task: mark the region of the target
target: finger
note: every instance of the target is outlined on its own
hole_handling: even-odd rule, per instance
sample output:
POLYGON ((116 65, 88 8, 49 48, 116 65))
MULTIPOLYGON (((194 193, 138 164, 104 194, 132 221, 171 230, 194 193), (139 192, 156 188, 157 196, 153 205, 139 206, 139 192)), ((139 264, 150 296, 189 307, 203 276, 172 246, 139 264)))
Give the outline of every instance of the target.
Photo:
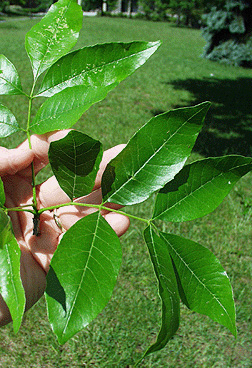
MULTIPOLYGON (((36 135, 36 134, 31 136, 31 145, 34 156, 34 161, 33 159, 35 174, 36 174, 49 163, 48 154, 49 147, 51 142, 54 141, 64 138, 68 133, 71 130, 61 130, 59 131, 49 132, 49 133, 42 135, 36 135)), ((20 144, 19 148, 28 150, 29 148, 29 144, 28 140, 27 140, 20 144)), ((29 168, 28 170, 22 173, 22 175, 27 176, 31 176, 31 171, 29 168)))
MULTIPOLYGON (((65 230, 67 230, 77 222, 81 218, 97 211, 99 209, 92 207, 85 206, 81 206, 75 205, 77 206, 72 206, 62 207, 57 210, 57 214, 60 223, 65 230)), ((90 195, 76 199, 74 202, 78 203, 98 205, 102 202, 102 194, 100 188, 95 191, 93 191, 90 195)), ((121 205, 109 203, 104 205, 104 206, 118 210, 123 207, 121 205)), ((110 212, 109 210, 102 210, 101 213, 104 216, 110 212)))
POLYGON ((123 235, 128 229, 130 225, 130 221, 128 217, 123 215, 111 212, 105 215, 104 216, 104 217, 109 224, 113 229, 119 237, 123 235))
POLYGON ((45 211, 40 216, 40 223, 39 228, 40 236, 33 236, 33 226, 28 229, 25 234, 25 239, 27 243, 34 258, 46 273, 48 272, 50 263, 53 255, 57 247, 59 241, 58 238, 62 233, 62 230, 58 226, 55 221, 53 216, 53 212, 45 211))
POLYGON ((64 191, 62 190, 54 176, 53 176, 40 185, 37 186, 37 195, 39 199, 40 204, 40 208, 50 207, 53 206, 65 203, 70 202, 70 199, 64 191))
POLYGON ((120 153, 125 146, 125 144, 120 144, 109 149, 104 152, 96 178, 95 183, 93 190, 95 190, 101 186, 101 182, 102 176, 106 167, 108 163, 120 153))
POLYGON ((34 153, 30 150, 25 148, 19 147, 18 147, 14 149, 7 149, 3 147, 0 147, 0 176, 11 175, 13 175, 20 171, 25 169, 30 166, 30 165, 34 158, 34 153))

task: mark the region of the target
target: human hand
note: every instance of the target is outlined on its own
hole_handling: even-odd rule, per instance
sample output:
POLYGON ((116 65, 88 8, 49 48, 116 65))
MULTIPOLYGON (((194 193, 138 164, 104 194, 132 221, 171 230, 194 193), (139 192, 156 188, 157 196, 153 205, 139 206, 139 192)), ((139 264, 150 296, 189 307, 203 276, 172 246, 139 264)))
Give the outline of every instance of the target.
MULTIPOLYGON (((46 274, 48 271, 51 259, 63 234, 63 230, 58 226, 55 220, 53 211, 45 211, 40 216, 40 236, 33 235, 33 213, 23 212, 9 212, 12 222, 13 230, 21 250, 21 263, 20 268, 21 276, 26 295, 26 310, 36 303, 43 294, 46 286, 46 274)), ((33 199, 32 190, 32 178, 31 163, 34 162, 34 169, 36 174, 44 167, 48 164, 48 151, 50 142, 63 138, 67 133, 67 131, 59 131, 40 136, 36 135, 31 136, 32 150, 30 150, 27 141, 23 142, 20 146, 15 149, 9 150, 0 146, 0 175, 4 184, 6 199, 6 207, 11 208, 31 204, 33 199)), ((55 177, 52 177, 36 187, 38 209, 53 206, 71 201, 59 186, 55 177)), ((89 195, 75 200, 79 202, 97 204, 101 203, 101 180, 102 174, 108 162, 120 152, 124 145, 119 145, 105 151, 103 157, 93 190, 89 195)), ((94 208, 75 206, 63 207, 57 210, 57 216, 64 230, 68 230, 78 219, 95 211, 94 208)), ((123 235, 129 227, 129 219, 125 216, 107 211, 101 213, 117 234, 119 236, 123 235)), ((7 306, 0 295, 0 325, 4 325, 11 321, 11 317, 7 306)), ((108 204, 108 206, 119 210, 119 205, 108 204)))

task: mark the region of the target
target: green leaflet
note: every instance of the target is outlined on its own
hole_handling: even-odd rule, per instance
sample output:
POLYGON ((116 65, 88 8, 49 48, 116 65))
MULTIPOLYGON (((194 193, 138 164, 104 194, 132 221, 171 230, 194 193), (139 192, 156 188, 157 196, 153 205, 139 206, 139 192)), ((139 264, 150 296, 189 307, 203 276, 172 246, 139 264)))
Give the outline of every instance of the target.
POLYGON ((116 203, 123 205, 132 205, 146 200, 152 193, 161 188, 168 182, 180 171, 191 151, 202 125, 205 116, 210 105, 208 101, 199 105, 193 107, 177 109, 157 116, 153 118, 136 133, 130 140, 122 152, 108 164, 102 179, 102 186, 103 200, 116 203))
POLYGON ((24 94, 22 90, 22 88, 19 76, 17 71, 13 64, 3 55, 0 55, 0 94, 3 95, 17 95, 24 94))
POLYGON ((61 187, 72 201, 74 197, 80 197, 89 194, 92 190, 94 186, 95 180, 102 157, 102 147, 100 142, 78 131, 70 131, 67 136, 60 140, 51 143, 49 150, 49 159, 53 172, 61 187))
POLYGON ((0 279, 0 292, 10 311, 13 322, 13 327, 15 334, 19 329, 21 324, 25 306, 25 295, 20 276, 20 257, 21 253, 17 242, 12 232, 10 219, 0 208, 0 279))
POLYGON ((186 304, 191 310, 208 316, 212 319, 228 328, 234 336, 236 336, 235 315, 235 310, 232 289, 227 274, 216 257, 208 249, 197 243, 192 241, 172 234, 160 233, 160 237, 166 244, 168 248, 175 265, 183 291, 182 300, 186 300, 186 304))
POLYGON ((151 43, 143 42, 137 43, 127 44, 117 44, 99 45, 79 50, 67 55, 60 60, 49 70, 42 85, 42 95, 48 96, 53 95, 39 109, 30 127, 34 133, 41 134, 54 130, 71 128, 88 108, 95 103, 105 98, 108 92, 117 86, 119 82, 123 80, 148 59, 160 44, 159 42, 151 43), (103 60, 97 60, 99 55, 103 55, 103 60), (96 66, 91 70, 89 70, 91 63, 96 66))
POLYGON ((0 177, 0 207, 4 207, 5 201, 5 196, 3 183, 0 177))
POLYGON ((13 237, 12 230, 12 226, 10 217, 1 209, 0 210, 0 248, 2 249, 6 243, 7 244, 13 237))
POLYGON ((67 88, 58 93, 45 101, 39 109, 30 127, 33 132, 37 134, 43 134, 51 131, 71 128, 88 108, 93 104, 105 98, 111 86, 102 88, 91 87, 87 88, 86 86, 77 86, 73 87, 67 88))
POLYGON ((47 278, 46 298, 49 318, 53 331, 57 335, 59 343, 63 344, 72 336, 83 328, 95 318, 102 310, 110 299, 116 281, 122 258, 120 242, 116 234, 99 213, 96 212, 81 219, 65 233, 52 259, 50 268, 47 278))
POLYGON ((88 87, 92 86, 98 88, 108 86, 114 87, 138 68, 155 52, 160 45, 160 41, 156 42, 142 42, 120 43, 110 43, 86 47, 72 52, 64 56, 59 60, 50 68, 45 76, 37 96, 42 96, 49 97, 57 93, 66 88, 81 85, 88 87))
POLYGON ((223 200, 233 187, 238 180, 252 169, 252 159, 241 156, 232 155, 222 157, 202 159, 184 167, 175 177, 175 178, 159 191, 156 200, 153 217, 155 219, 160 219, 173 222, 179 222, 191 220, 201 217, 213 211, 223 200))
POLYGON ((150 256, 159 285, 159 292, 162 302, 162 325, 156 342, 150 347, 149 347, 144 355, 145 356, 155 351, 162 349, 176 332, 179 326, 180 304, 179 296, 176 279, 173 268, 170 256, 166 245, 154 232, 152 228, 149 225, 144 232, 145 241, 148 247, 150 256))
POLYGON ((32 27, 26 35, 26 40, 25 44, 26 50, 31 62, 35 81, 41 73, 42 73, 58 60, 61 57, 71 50, 76 43, 79 36, 79 32, 82 26, 82 9, 76 2, 76 0, 60 0, 51 6, 44 18, 38 23, 32 27))
POLYGON ((20 131, 20 128, 17 122, 15 117, 11 111, 6 107, 4 105, 0 104, 0 138, 3 138, 8 136, 18 131, 20 131))

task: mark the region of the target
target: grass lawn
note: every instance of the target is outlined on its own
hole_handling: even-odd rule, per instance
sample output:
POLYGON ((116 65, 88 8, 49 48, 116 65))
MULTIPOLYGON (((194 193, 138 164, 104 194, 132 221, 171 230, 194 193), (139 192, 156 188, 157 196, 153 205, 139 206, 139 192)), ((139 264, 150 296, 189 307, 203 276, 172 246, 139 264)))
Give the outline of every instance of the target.
MULTIPOLYGON (((174 27, 166 23, 158 23, 136 20, 86 17, 77 47, 103 42, 141 40, 153 41, 161 39, 164 43, 145 65, 110 93, 105 100, 95 105, 86 112, 75 127, 101 140, 106 148, 127 141, 136 130, 153 116, 174 107, 191 105, 207 100, 212 101, 212 107, 207 117, 204 129, 198 141, 191 160, 204 156, 214 156, 230 153, 236 153, 252 156, 252 71, 214 63, 201 58, 204 43, 200 31, 174 27)), ((112 299, 97 319, 63 346, 59 346, 47 320, 44 299, 27 313, 19 333, 15 336, 10 325, 0 329, 0 367, 93 367, 98 368, 131 367, 155 338, 159 330, 160 316, 160 302, 152 269, 142 237, 142 225, 133 221, 129 230, 122 238, 123 264, 112 299)), ((183 367, 205 368, 214 367, 251 367, 252 335, 251 310, 252 300, 251 282, 252 270, 251 256, 252 252, 251 229, 252 199, 251 182, 252 174, 247 174, 217 210, 204 218, 187 223, 165 226, 170 231, 192 239, 208 247, 220 260, 232 282, 236 304, 238 336, 236 340, 226 329, 205 317, 191 312, 182 306, 180 329, 165 349, 146 358, 139 366, 144 368, 183 367)), ((32 77, 30 65, 24 49, 24 35, 36 21, 31 19, 11 19, 0 24, 0 49, 16 66, 21 76, 24 89, 28 91, 32 77)), ((10 108, 18 118, 21 124, 25 124, 27 104, 22 98, 1 96, 1 102, 10 108)), ((153 198, 131 210, 138 216, 148 216, 153 198)), ((0 145, 15 147, 22 139, 22 134, 1 140, 0 145)), ((40 175, 40 181, 50 173, 48 169, 40 175)))

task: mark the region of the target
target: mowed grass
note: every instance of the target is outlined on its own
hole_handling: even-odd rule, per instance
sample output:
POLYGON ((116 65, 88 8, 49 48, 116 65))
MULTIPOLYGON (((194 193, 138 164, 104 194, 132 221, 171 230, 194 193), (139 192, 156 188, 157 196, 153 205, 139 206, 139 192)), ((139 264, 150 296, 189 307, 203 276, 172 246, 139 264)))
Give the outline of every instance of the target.
MULTIPOLYGON (((128 140, 134 132, 154 115, 178 106, 187 106, 207 100, 212 101, 212 107, 207 117, 205 127, 190 160, 206 156, 214 156, 232 152, 251 156, 252 90, 252 71, 213 63, 201 58, 204 42, 198 30, 176 28, 168 24, 124 19, 98 18, 84 18, 84 26, 77 47, 104 42, 142 40, 153 41, 161 39, 164 43, 146 64, 109 94, 105 100, 95 105, 86 112, 75 127, 102 141, 105 149, 128 140)), ((0 367, 132 367, 134 362, 141 356, 150 343, 154 342, 160 326, 160 305, 155 278, 142 237, 142 224, 132 221, 130 229, 121 239, 123 251, 123 263, 112 299, 97 319, 63 346, 59 346, 47 320, 45 304, 43 299, 27 313, 19 333, 14 336, 11 325, 0 329, 0 367)), ((251 219, 252 207, 251 174, 247 174, 217 210, 202 219, 182 224, 161 225, 167 230, 192 239, 208 247, 220 260, 232 282, 236 304, 238 336, 236 340, 225 328, 205 317, 191 312, 182 306, 181 325, 176 335, 163 350, 146 358, 139 366, 144 368, 183 367, 251 367, 252 336, 251 315, 252 296, 251 285, 252 264, 251 219)), ((24 88, 28 91, 32 78, 29 62, 24 49, 24 35, 37 20, 16 20, 7 21, 0 24, 0 52, 6 55, 16 66, 21 76, 24 88)), ((14 112, 21 124, 26 124, 27 102, 18 96, 8 97, 2 96, 0 100, 14 112)), ((139 216, 150 217, 153 198, 129 210, 139 216)), ((15 147, 25 136, 18 135, 0 141, 1 145, 15 147)), ((48 170, 40 176, 40 181, 49 174, 48 170)), ((39 105, 39 101, 35 101, 35 107, 39 105)))

